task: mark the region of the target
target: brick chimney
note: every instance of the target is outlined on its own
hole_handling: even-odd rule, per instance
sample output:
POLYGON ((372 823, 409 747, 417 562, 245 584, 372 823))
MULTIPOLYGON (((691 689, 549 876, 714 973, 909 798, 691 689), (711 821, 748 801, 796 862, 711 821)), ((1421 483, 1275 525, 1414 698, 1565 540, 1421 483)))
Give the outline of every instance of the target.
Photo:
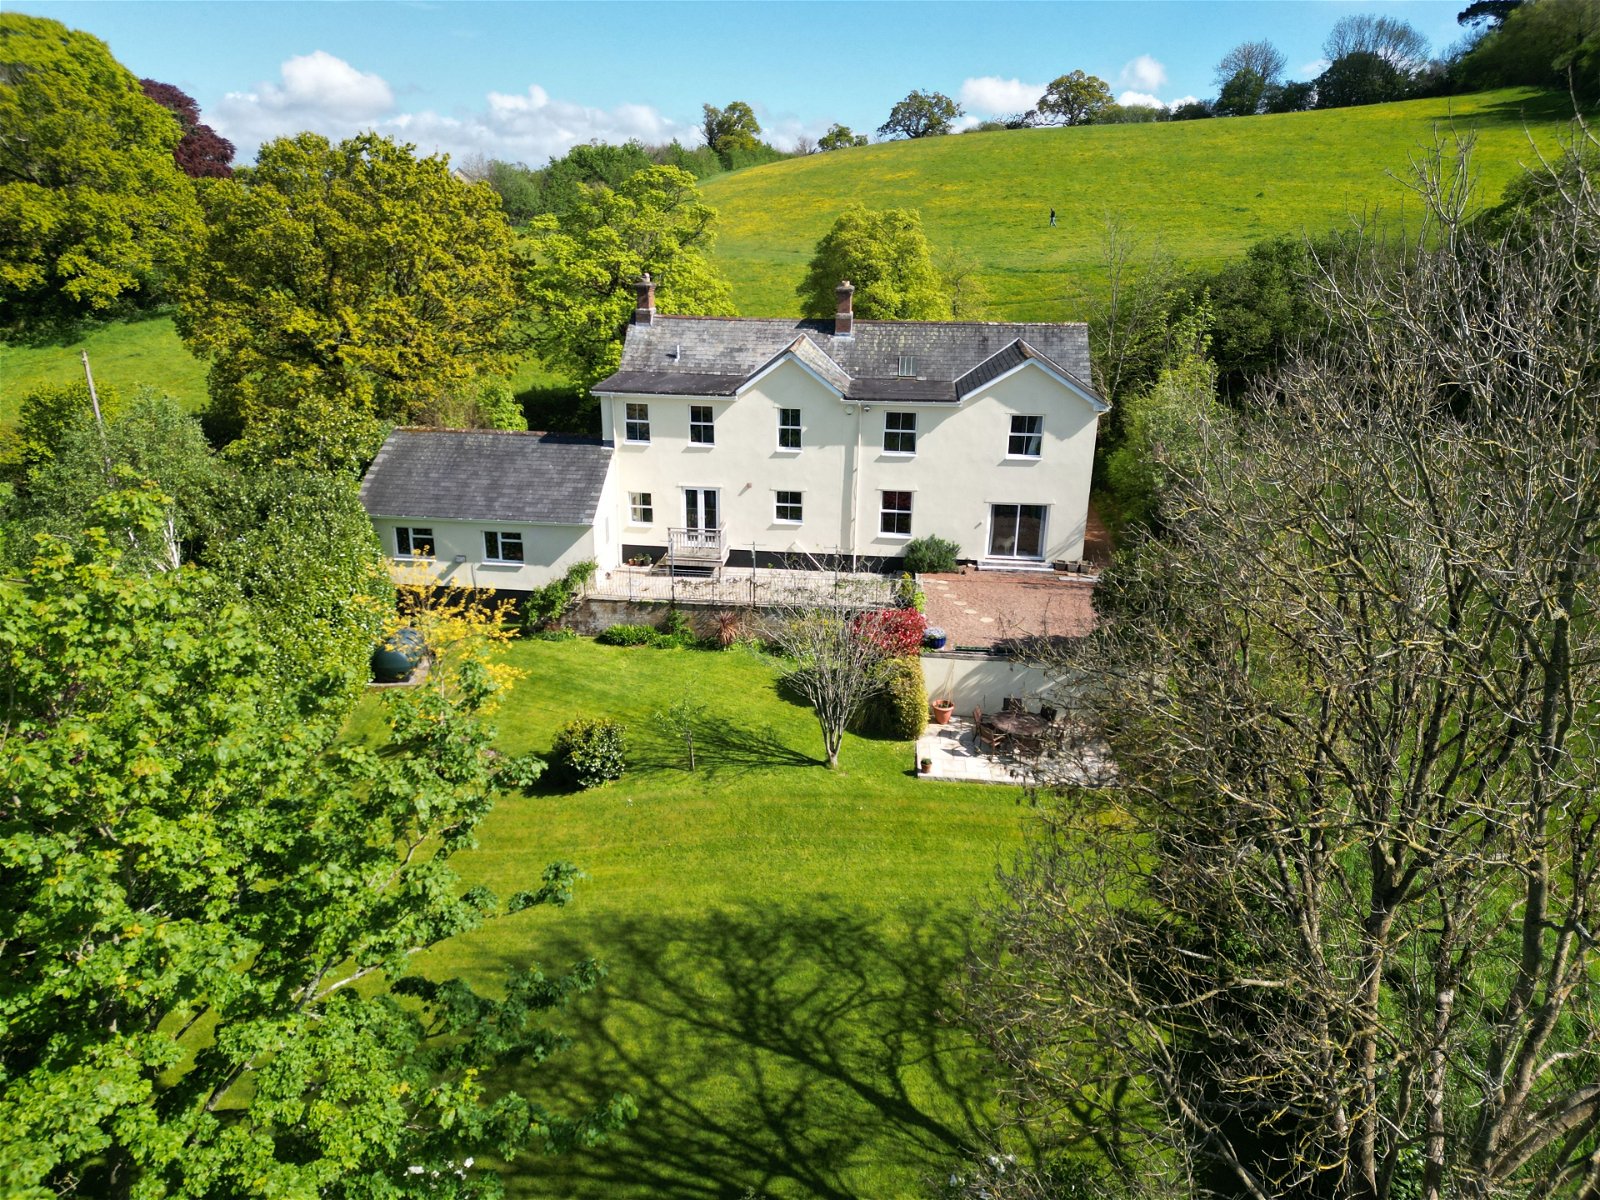
POLYGON ((853 337, 853 298, 854 286, 847 280, 843 280, 836 289, 837 305, 834 336, 841 337, 853 337))
POLYGON ((639 325, 652 325, 655 308, 654 290, 655 286, 648 272, 644 272, 636 285, 637 295, 637 302, 632 324, 639 325))

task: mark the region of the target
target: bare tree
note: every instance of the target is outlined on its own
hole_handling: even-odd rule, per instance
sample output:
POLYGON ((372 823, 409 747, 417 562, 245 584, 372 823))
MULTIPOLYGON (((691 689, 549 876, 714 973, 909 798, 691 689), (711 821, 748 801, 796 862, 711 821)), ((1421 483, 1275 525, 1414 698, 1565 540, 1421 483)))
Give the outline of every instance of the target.
POLYGON ((1279 80, 1287 61, 1284 55, 1269 41, 1262 40, 1242 43, 1231 49, 1220 61, 1215 70, 1215 80, 1219 87, 1233 79, 1242 72, 1249 71, 1259 75, 1263 83, 1269 85, 1279 80))
POLYGON ((1373 54, 1401 72, 1413 73, 1426 62, 1429 48, 1427 38, 1408 23, 1397 18, 1367 14, 1345 16, 1335 23, 1323 47, 1325 57, 1334 62, 1351 54, 1373 54))
POLYGON ((1158 243, 1142 253, 1120 213, 1106 214, 1102 258, 1106 279, 1105 298, 1092 311, 1089 327, 1095 384, 1103 396, 1115 403, 1129 383, 1143 384, 1152 381, 1166 355, 1166 326, 1173 293, 1182 281, 1176 261, 1158 243))
POLYGON ((1146 544, 1102 584, 1100 629, 1066 656, 1079 687, 1059 698, 1089 747, 1111 749, 1116 787, 1064 795, 1029 841, 975 964, 973 1007, 1007 1071, 1009 1109, 1034 1137, 1063 1152, 1096 1149, 1127 1186, 1153 1195, 1596 1198, 1600 1189, 1600 423, 1600 195, 1582 158, 1547 173, 1542 216, 1502 238, 1469 221, 1466 151, 1438 155, 1418 185, 1429 214, 1400 270, 1368 269, 1325 276, 1322 295, 1339 336, 1298 359, 1234 429, 1204 427, 1200 465, 1174 482, 1168 538, 1146 544))
POLYGON ((830 592, 801 604, 777 608, 765 621, 764 634, 792 664, 785 682, 813 706, 823 737, 827 766, 836 769, 844 733, 860 709, 886 682, 890 657, 884 646, 872 636, 873 622, 863 619, 874 599, 847 579, 839 578, 830 592))

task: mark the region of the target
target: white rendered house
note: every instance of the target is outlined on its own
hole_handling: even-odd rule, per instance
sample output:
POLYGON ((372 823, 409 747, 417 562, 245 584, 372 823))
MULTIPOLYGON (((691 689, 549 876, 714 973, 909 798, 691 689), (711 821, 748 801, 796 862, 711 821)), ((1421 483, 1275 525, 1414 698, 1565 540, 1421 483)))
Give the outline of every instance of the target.
POLYGON ((855 321, 849 283, 840 287, 834 321, 677 317, 656 314, 648 275, 641 283, 618 370, 592 389, 601 402, 602 439, 614 446, 613 472, 623 557, 709 558, 718 562, 783 564, 807 555, 893 568, 910 539, 933 535, 957 543, 960 558, 986 566, 1013 567, 1081 560, 1098 418, 1108 407, 1091 388, 1085 325, 855 321))
POLYGON ((1023 568, 1081 560, 1098 418, 1108 407, 1090 387, 1087 333, 1084 324, 854 321, 848 282, 838 288, 839 310, 834 321, 674 317, 655 313, 653 284, 644 277, 617 371, 594 387, 603 422, 600 439, 435 430, 395 430, 363 480, 362 495, 387 555, 433 559, 440 579, 516 593, 558 577, 572 562, 593 556, 603 572, 640 557, 681 568, 839 564, 866 569, 897 570, 908 541, 933 535, 956 543, 959 557, 984 567, 1023 568))

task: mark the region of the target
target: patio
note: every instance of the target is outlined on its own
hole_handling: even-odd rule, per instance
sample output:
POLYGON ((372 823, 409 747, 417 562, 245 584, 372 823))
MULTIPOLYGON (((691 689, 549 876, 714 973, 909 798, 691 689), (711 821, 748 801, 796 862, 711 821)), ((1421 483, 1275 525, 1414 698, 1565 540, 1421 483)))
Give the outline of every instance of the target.
POLYGON ((916 746, 916 761, 929 758, 933 765, 928 772, 919 774, 920 779, 1030 786, 1048 776, 1050 782, 1092 786, 1109 783, 1112 773, 1107 762, 1099 754, 1091 754, 1079 763, 1049 754, 1025 756, 1006 751, 995 751, 978 745, 974 724, 966 718, 954 717, 947 725, 928 723, 916 746))
POLYGON ((878 573, 738 567, 724 567, 713 577, 697 578, 656 573, 648 567, 622 566, 597 577, 587 586, 586 595, 597 599, 649 602, 702 604, 723 607, 797 605, 833 598, 841 594, 862 608, 893 606, 896 578, 878 573))

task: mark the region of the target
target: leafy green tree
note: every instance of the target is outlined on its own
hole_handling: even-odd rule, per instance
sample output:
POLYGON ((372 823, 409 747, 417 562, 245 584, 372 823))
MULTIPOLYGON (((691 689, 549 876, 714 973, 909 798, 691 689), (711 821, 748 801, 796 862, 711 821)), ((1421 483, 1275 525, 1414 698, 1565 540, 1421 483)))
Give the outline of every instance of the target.
POLYGON ((1570 83, 1580 99, 1600 99, 1600 4, 1592 0, 1541 0, 1513 8, 1463 60, 1460 70, 1466 85, 1476 88, 1526 86, 1566 89, 1570 83))
POLYGON ((495 685, 482 654, 463 649, 440 661, 429 684, 390 701, 388 738, 381 750, 335 742, 344 711, 295 720, 293 703, 265 703, 273 648, 210 574, 190 568, 152 574, 127 570, 116 547, 156 532, 167 503, 144 489, 103 500, 94 534, 78 549, 47 541, 23 579, 0 584, 0 725, 5 753, 0 762, 0 945, 4 945, 5 1021, 0 1027, 0 1179, 8 1196, 186 1197, 231 1200, 268 1195, 344 1198, 499 1195, 498 1179, 473 1159, 595 1141, 633 1112, 626 1096, 569 1118, 514 1090, 488 1096, 480 1072, 506 1063, 536 1067, 566 1043, 546 1016, 600 976, 593 961, 548 977, 536 967, 513 968, 492 1000, 464 982, 412 973, 418 953, 500 914, 566 901, 577 871, 557 863, 503 902, 481 887, 463 890, 450 860, 473 844, 497 783, 485 716, 495 685))
POLYGON ((617 187, 596 186, 562 217, 545 216, 533 223, 522 257, 522 276, 535 313, 533 340, 545 364, 586 386, 612 372, 620 359, 621 338, 636 303, 635 283, 647 271, 655 282, 659 311, 682 315, 733 315, 731 290, 710 261, 715 211, 704 203, 690 174, 672 166, 653 166, 630 177, 617 187))
POLYGON ((635 174, 652 166, 652 161, 642 145, 635 140, 622 145, 598 144, 579 144, 559 159, 553 158, 539 174, 540 190, 540 211, 560 216, 570 211, 595 186, 617 187, 635 174))
POLYGON ((817 149, 824 152, 864 145, 868 144, 868 136, 864 134, 854 134, 849 127, 835 122, 817 141, 817 149))
POLYGON ((733 101, 725 108, 720 109, 709 104, 703 105, 702 133, 706 144, 718 157, 726 168, 730 167, 737 152, 755 150, 760 144, 761 127, 750 105, 742 101, 733 101))
POLYGON ((1458 24, 1466 26, 1487 22, 1493 29, 1501 26, 1508 16, 1523 4, 1525 0, 1473 0, 1457 17, 1458 24))
POLYGON ((1207 422, 1216 418, 1216 369, 1208 357, 1209 339, 1205 330, 1212 322, 1209 310, 1204 306, 1179 318, 1170 340, 1177 352, 1152 385, 1127 397, 1123 402, 1120 444, 1106 455, 1105 476, 1124 521, 1147 527, 1158 525, 1162 517, 1162 505, 1174 478, 1192 470, 1197 459, 1197 443, 1207 422))
POLYGON ((1262 112, 1272 114, 1306 111, 1313 107, 1316 97, 1315 83, 1308 81, 1291 81, 1280 84, 1271 84, 1265 89, 1262 99, 1262 112))
POLYGON ((1387 58, 1376 52, 1361 50, 1336 58, 1316 81, 1316 107, 1323 109, 1383 103, 1401 99, 1407 96, 1412 78, 1387 58))
POLYGON ((138 80, 114 59, 102 41, 51 20, 0 12, 0 197, 0 296, 14 321, 25 324, 69 318, 107 309, 120 298, 160 291, 166 275, 200 234, 200 214, 192 185, 173 162, 173 151, 183 134, 169 112, 144 96, 138 80))
POLYGON ((412 148, 369 132, 332 146, 324 137, 308 133, 264 144, 254 165, 203 189, 209 231, 182 283, 177 328, 191 351, 210 362, 211 413, 247 439, 242 449, 260 460, 355 469, 376 450, 383 420, 408 420, 480 374, 505 374, 512 363, 511 341, 521 300, 512 268, 513 235, 492 189, 456 180, 443 156, 417 158, 412 148))
POLYGON ((912 139, 929 136, 945 135, 950 132, 954 121, 962 115, 962 107, 943 93, 916 90, 892 107, 888 120, 877 129, 878 136, 888 138, 904 137, 912 139))
POLYGON ((1074 70, 1055 79, 1049 84, 1037 103, 1038 120, 1043 124, 1078 125, 1092 123, 1100 112, 1112 102, 1112 93, 1104 80, 1079 70, 1074 70))
POLYGON ((951 318, 951 303, 916 211, 907 209, 871 210, 856 202, 844 211, 817 245, 806 276, 797 289, 805 317, 828 318, 836 311, 835 290, 843 279, 854 284, 854 311, 857 318, 880 320, 935 320, 951 318))
POLYGON ((1265 78, 1252 69, 1246 68, 1240 70, 1223 85, 1214 109, 1217 116, 1245 116, 1256 115, 1262 109, 1268 84, 1265 78))

